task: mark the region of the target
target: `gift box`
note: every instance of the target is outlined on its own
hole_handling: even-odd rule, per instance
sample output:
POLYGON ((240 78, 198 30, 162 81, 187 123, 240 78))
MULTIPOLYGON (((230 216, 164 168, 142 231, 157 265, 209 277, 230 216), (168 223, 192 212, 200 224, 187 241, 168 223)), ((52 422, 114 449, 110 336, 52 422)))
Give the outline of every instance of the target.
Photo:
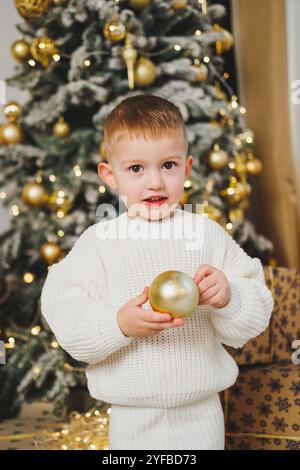
POLYGON ((264 270, 266 284, 271 290, 274 300, 274 307, 269 326, 261 335, 246 343, 243 348, 237 349, 226 347, 239 365, 239 375, 235 384, 220 394, 225 416, 226 440, 226 450, 300 450, 300 366, 297 362, 294 341, 300 340, 300 277, 298 269, 266 266, 264 270))

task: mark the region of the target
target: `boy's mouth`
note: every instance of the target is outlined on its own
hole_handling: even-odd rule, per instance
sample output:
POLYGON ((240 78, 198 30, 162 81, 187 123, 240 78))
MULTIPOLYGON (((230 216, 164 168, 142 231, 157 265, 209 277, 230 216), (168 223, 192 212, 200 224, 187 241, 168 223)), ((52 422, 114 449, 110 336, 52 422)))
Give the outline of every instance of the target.
POLYGON ((165 196, 154 196, 143 200, 148 204, 151 205, 160 205, 164 203, 167 199, 167 197, 165 196))

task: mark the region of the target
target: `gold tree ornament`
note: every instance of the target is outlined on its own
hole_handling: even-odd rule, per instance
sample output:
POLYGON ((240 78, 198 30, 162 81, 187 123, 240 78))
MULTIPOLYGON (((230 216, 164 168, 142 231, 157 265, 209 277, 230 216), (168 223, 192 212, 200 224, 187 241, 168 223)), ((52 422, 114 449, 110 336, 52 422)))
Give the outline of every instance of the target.
POLYGON ((38 18, 44 14, 47 10, 49 6, 50 2, 50 0, 15 0, 16 7, 19 13, 23 18, 30 19, 34 19, 38 18))
POLYGON ((188 1, 186 0, 173 0, 171 4, 171 8, 176 11, 187 7, 188 3, 188 1))
POLYGON ((128 81, 129 87, 130 89, 134 89, 135 84, 134 79, 135 81, 134 72, 134 68, 136 61, 137 57, 137 53, 136 49, 133 48, 131 34, 127 32, 125 43, 125 45, 122 50, 122 56, 125 62, 127 69, 128 81))
POLYGON ((62 254, 60 247, 56 243, 52 242, 46 242, 41 246, 40 253, 41 257, 46 261, 48 265, 50 265, 57 261, 58 261, 62 254))
POLYGON ((30 51, 33 58, 41 64, 44 68, 48 67, 53 56, 59 55, 59 52, 55 44, 54 40, 46 36, 38 36, 33 42, 30 47, 30 51))
POLYGON ((2 124, 1 133, 4 146, 5 145, 11 145, 20 144, 22 141, 23 137, 23 133, 21 128, 17 123, 11 122, 12 123, 7 123, 3 125, 2 124))
POLYGON ((27 206, 34 207, 38 208, 43 206, 47 202, 48 198, 48 193, 45 187, 41 184, 37 182, 28 182, 24 187, 22 191, 22 199, 23 201, 27 206))
POLYGON ((195 73, 195 80, 201 82, 205 81, 207 79, 208 75, 208 69, 206 65, 202 63, 197 63, 193 65, 193 69, 195 73))
POLYGON ((212 29, 216 32, 222 32, 224 36, 221 40, 217 40, 216 43, 216 53, 219 55, 223 54, 223 53, 228 51, 233 46, 234 42, 233 36, 230 32, 223 28, 218 24, 214 24, 212 29))
POLYGON ((144 57, 140 57, 138 60, 134 73, 134 79, 137 86, 143 87, 147 87, 153 84, 153 83, 156 79, 158 74, 158 70, 154 63, 150 60, 149 59, 144 57))
POLYGON ((210 166, 215 170, 218 170, 224 168, 228 163, 228 155, 224 150, 220 149, 219 145, 215 143, 214 150, 209 153, 208 161, 210 166))
POLYGON ((190 316, 195 310, 198 304, 199 298, 199 291, 198 287, 192 278, 188 275, 186 273, 174 270, 165 271, 157 275, 152 282, 149 291, 149 301, 152 309, 162 313, 169 313, 174 318, 184 318, 190 316))
POLYGON ((11 53, 14 59, 18 61, 19 62, 25 62, 30 56, 30 44, 24 39, 20 39, 15 41, 14 41, 11 46, 11 53))
POLYGON ((147 7, 151 4, 151 0, 129 0, 129 5, 132 9, 136 9, 139 10, 147 7))
POLYGON ((70 126, 65 120, 63 116, 62 115, 54 125, 53 128, 53 135, 58 138, 63 138, 70 134, 70 126))
POLYGON ((241 220, 244 220, 244 210, 241 208, 232 208, 234 209, 230 209, 229 214, 229 218, 232 223, 234 223, 241 220))
POLYGON ((72 207, 72 202, 71 198, 67 195, 65 190, 58 190, 53 192, 50 196, 48 200, 48 204, 50 208, 62 217, 63 216, 67 214, 72 207))
POLYGON ((126 37, 126 29, 125 25, 118 20, 117 19, 113 19, 113 20, 107 22, 104 26, 103 31, 104 37, 108 40, 116 42, 118 42, 122 40, 126 37))
POLYGON ((14 123, 20 117, 22 109, 20 105, 15 101, 10 101, 6 103, 3 108, 4 114, 7 119, 10 123, 14 123))
POLYGON ((249 159, 248 160, 246 163, 246 169, 247 173, 253 176, 255 176, 261 173, 263 168, 262 162, 258 159, 253 156, 253 154, 249 153, 248 156, 249 159))

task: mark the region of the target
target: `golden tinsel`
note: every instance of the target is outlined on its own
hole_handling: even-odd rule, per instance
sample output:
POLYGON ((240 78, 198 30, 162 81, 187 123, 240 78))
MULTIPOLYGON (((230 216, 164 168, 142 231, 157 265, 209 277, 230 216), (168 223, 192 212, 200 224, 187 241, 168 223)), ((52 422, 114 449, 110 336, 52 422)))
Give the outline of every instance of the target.
POLYGON ((108 432, 109 426, 110 408, 104 411, 100 411, 94 408, 83 414, 74 411, 70 413, 68 423, 61 423, 56 424, 37 435, 34 441, 35 446, 40 450, 108 450, 108 432))

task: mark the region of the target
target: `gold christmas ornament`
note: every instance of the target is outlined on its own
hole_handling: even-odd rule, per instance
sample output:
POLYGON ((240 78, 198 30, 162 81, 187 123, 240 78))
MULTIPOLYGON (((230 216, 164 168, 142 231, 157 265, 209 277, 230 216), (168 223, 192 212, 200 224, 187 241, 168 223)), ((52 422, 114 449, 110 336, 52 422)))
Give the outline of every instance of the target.
POLYGON ((173 0, 171 4, 171 8, 175 10, 176 11, 187 7, 188 1, 186 0, 173 0))
POLYGON ((143 57, 140 57, 136 66, 134 74, 134 77, 136 85, 142 87, 146 87, 152 85, 154 81, 155 81, 158 74, 158 72, 157 68, 153 62, 147 58, 143 57))
POLYGON ((185 273, 174 270, 170 270, 161 273, 155 277, 151 284, 149 291, 149 302, 153 310, 163 313, 170 313, 173 318, 184 318, 190 316, 195 310, 199 301, 199 291, 198 287, 192 278, 185 273))
POLYGON ((152 0, 129 0, 129 6, 133 9, 142 9, 150 5, 151 1, 152 0))
POLYGON ((41 207, 47 202, 48 196, 47 190, 45 188, 42 184, 35 182, 28 182, 24 187, 22 191, 22 199, 25 204, 32 207, 41 207))
POLYGON ((60 211, 61 215, 65 215, 68 213, 72 206, 72 201, 70 197, 68 196, 64 190, 60 190, 53 192, 50 196, 48 200, 48 204, 51 209, 55 211, 60 211))
POLYGON ((240 220, 244 220, 244 210, 241 208, 233 208, 235 209, 230 209, 229 214, 229 218, 232 223, 233 223, 240 220))
POLYGON ((59 53, 54 41, 50 38, 46 36, 38 36, 33 42, 30 47, 30 51, 33 58, 37 61, 45 68, 49 66, 50 60, 54 55, 59 53))
POLYGON ((137 53, 136 49, 134 49, 132 45, 132 41, 130 33, 129 32, 126 36, 125 45, 122 50, 122 56, 124 60, 127 67, 128 82, 129 86, 130 89, 134 89, 135 81, 134 72, 134 68, 136 61, 137 57, 137 53))
POLYGON ((21 106, 15 101, 10 101, 6 103, 3 108, 5 117, 6 117, 8 121, 12 123, 14 122, 20 117, 21 113, 21 106))
POLYGON ((222 218, 222 212, 216 207, 212 205, 207 201, 205 200, 203 203, 202 215, 203 215, 215 221, 220 222, 221 222, 222 218))
POLYGON ((126 36, 126 26, 116 19, 114 20, 108 21, 104 26, 103 31, 104 37, 108 40, 116 42, 123 40, 126 36))
POLYGON ((50 242, 46 242, 41 246, 40 253, 41 257, 46 261, 48 265, 50 265, 57 261, 61 256, 62 253, 60 248, 56 243, 50 242))
POLYGON ((227 51, 233 46, 234 40, 232 34, 228 31, 217 24, 213 24, 213 30, 217 32, 222 32, 224 36, 224 38, 216 41, 216 52, 219 56, 220 55, 227 51))
POLYGON ((19 62, 23 62, 27 60, 30 56, 30 45, 27 41, 23 39, 19 39, 19 40, 14 41, 11 46, 11 53, 14 59, 18 61, 19 62))
POLYGON ((6 142, 5 141, 2 130, 3 128, 3 124, 1 124, 0 127, 0 145, 5 145, 6 142))
POLYGON ((215 170, 218 170, 224 168, 226 164, 227 166, 228 160, 228 155, 225 151, 220 149, 219 145, 216 144, 214 147, 214 150, 209 153, 208 161, 210 166, 215 170))
POLYGON ((61 116, 58 120, 53 127, 53 135, 58 138, 63 138, 67 136, 70 132, 70 125, 63 119, 65 118, 61 116))
POLYGON ((246 170, 248 173, 249 174, 255 176, 261 173, 261 172, 263 168, 262 162, 258 159, 252 156, 246 163, 246 170))
POLYGON ((3 125, 2 124, 1 132, 4 145, 9 145, 20 144, 22 141, 23 135, 21 127, 18 124, 14 123, 7 123, 3 125))
POLYGON ((200 64, 195 64, 193 65, 193 69, 195 72, 195 80, 201 82, 206 80, 208 76, 208 69, 206 65, 202 63, 198 63, 200 64))
POLYGON ((27 19, 29 19, 34 18, 32 19, 38 18, 44 14, 48 8, 50 1, 51 0, 15 0, 16 7, 18 11, 21 16, 27 19))

